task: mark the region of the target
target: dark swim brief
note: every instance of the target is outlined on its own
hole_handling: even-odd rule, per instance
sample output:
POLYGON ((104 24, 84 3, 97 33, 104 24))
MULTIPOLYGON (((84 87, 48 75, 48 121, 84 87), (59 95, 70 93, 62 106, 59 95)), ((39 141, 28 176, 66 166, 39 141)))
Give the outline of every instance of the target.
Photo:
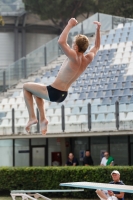
POLYGON ((66 91, 61 91, 57 89, 52 87, 53 86, 48 85, 50 86, 47 86, 48 94, 49 94, 49 98, 51 102, 56 102, 60 103, 60 102, 64 101, 67 96, 68 92, 66 91))

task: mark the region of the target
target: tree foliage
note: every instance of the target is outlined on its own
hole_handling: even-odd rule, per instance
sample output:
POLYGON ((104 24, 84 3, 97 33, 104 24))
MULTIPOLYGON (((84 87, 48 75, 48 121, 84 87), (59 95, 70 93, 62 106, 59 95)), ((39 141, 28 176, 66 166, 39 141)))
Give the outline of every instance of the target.
POLYGON ((77 16, 81 14, 85 14, 86 17, 88 17, 89 12, 95 10, 95 5, 94 0, 54 0, 24 0, 22 1, 26 4, 25 5, 26 10, 30 11, 33 13, 38 14, 41 18, 43 20, 51 19, 55 26, 60 29, 64 28, 64 27, 70 18, 72 17, 76 18, 77 16))
POLYGON ((27 11, 30 11, 35 14, 38 14, 42 20, 46 20, 51 19, 55 26, 61 30, 62 30, 70 18, 72 17, 76 18, 78 15, 82 14, 86 18, 88 17, 90 12, 92 13, 99 12, 103 13, 108 14, 125 17, 126 18, 133 18, 133 14, 132 9, 133 11, 133 5, 132 0, 123 0, 125 1, 119 0, 69 0, 23 0, 24 4, 25 2, 25 7, 27 11))
POLYGON ((110 1, 106 0, 102 1, 103 0, 94 0, 96 5, 97 5, 97 11, 100 11, 98 12, 109 14, 123 17, 128 18, 133 18, 133 0, 108 0, 110 1))

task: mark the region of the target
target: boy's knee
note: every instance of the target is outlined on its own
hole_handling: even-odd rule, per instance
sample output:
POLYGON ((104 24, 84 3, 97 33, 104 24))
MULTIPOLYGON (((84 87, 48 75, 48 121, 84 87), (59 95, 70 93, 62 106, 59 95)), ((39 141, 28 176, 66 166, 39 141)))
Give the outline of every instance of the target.
POLYGON ((23 88, 24 89, 26 90, 26 88, 27 90, 30 83, 24 83, 23 88))

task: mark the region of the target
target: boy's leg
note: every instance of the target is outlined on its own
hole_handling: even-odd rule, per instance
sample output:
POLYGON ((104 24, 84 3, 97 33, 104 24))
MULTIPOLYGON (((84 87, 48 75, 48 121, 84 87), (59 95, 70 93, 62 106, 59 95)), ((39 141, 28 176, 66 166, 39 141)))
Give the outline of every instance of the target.
POLYGON ((37 123, 38 121, 35 115, 33 103, 33 98, 31 93, 25 90, 23 90, 25 102, 28 110, 29 116, 29 120, 25 128, 27 132, 30 132, 30 126, 37 123))
POLYGON ((39 110, 40 118, 40 124, 41 132, 42 134, 46 134, 47 130, 48 120, 46 118, 45 113, 44 100, 38 97, 34 96, 37 106, 39 110))
MULTIPOLYGON (((34 96, 48 100, 49 100, 49 97, 48 92, 46 86, 45 86, 41 84, 34 83, 28 82, 29 83, 25 83, 23 87, 25 101, 26 103, 29 115, 29 119, 28 123, 26 127, 26 131, 28 131, 29 133, 30 127, 31 125, 37 123, 37 120, 35 116, 33 102, 33 96, 31 95, 35 95, 34 96)), ((43 106, 43 110, 42 107, 44 103, 44 101, 42 105, 42 102, 39 98, 38 100, 37 98, 38 106, 40 102, 41 104, 41 106, 37 107, 41 109, 38 110, 41 111, 41 116, 43 116, 44 107, 43 106), (42 111, 40 110, 42 109, 42 111)), ((46 133, 46 129, 45 125, 46 126, 48 122, 46 124, 46 120, 44 125, 44 123, 41 124, 41 130, 44 129, 44 131, 41 131, 46 133)), ((45 118, 45 113, 44 116, 45 118)))

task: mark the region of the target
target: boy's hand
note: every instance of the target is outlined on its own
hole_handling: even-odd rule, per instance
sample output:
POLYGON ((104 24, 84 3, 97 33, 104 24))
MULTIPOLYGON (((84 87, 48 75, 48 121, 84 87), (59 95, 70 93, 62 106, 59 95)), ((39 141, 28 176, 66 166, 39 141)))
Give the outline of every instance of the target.
POLYGON ((101 23, 97 21, 92 22, 95 24, 96 24, 98 29, 100 29, 101 25, 101 23))
POLYGON ((73 27, 78 24, 77 20, 75 18, 71 18, 68 22, 68 26, 69 24, 72 28, 73 27))

